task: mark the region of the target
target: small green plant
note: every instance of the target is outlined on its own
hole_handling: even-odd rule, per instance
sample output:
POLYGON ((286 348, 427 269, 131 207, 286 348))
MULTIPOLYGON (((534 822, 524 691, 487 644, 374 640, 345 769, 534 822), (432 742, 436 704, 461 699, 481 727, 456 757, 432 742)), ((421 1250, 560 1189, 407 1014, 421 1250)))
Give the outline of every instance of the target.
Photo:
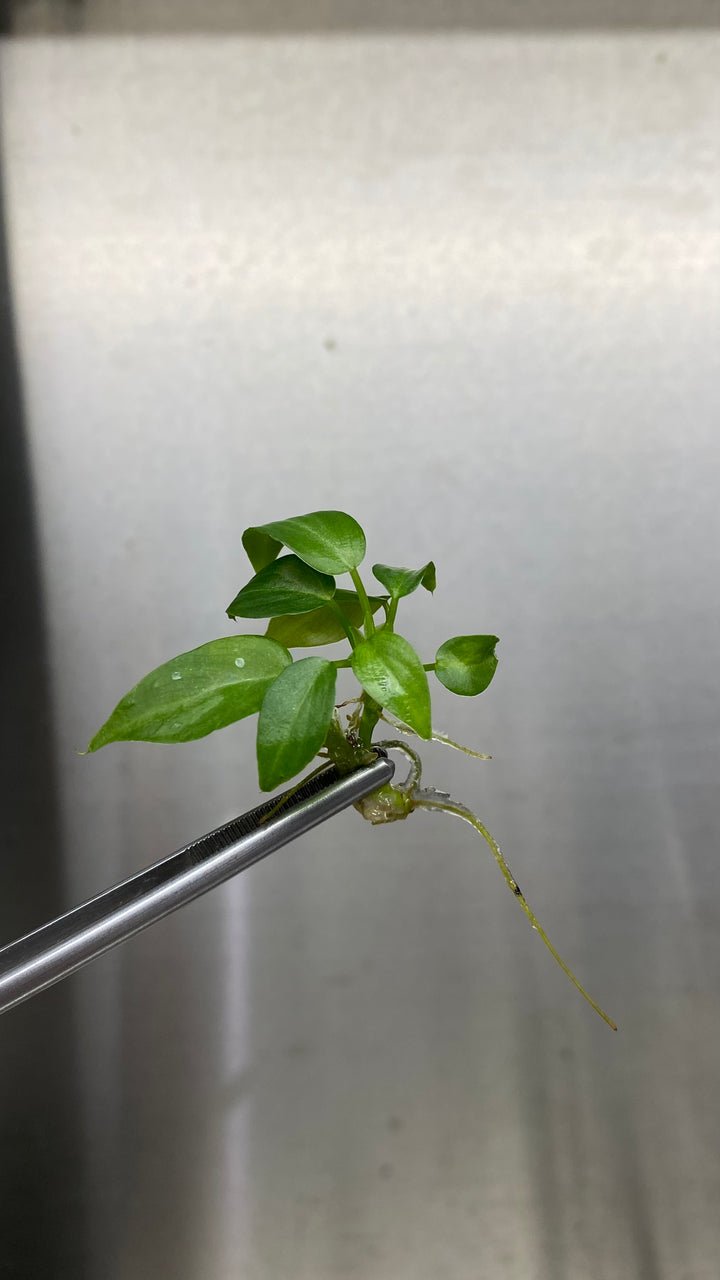
MULTIPOLYGON (((298 775, 316 757, 333 762, 342 775, 374 759, 373 736, 381 720, 402 734, 440 742, 481 759, 490 759, 433 731, 428 671, 447 689, 460 696, 477 696, 489 686, 497 666, 495 635, 454 636, 440 646, 433 661, 424 663, 408 640, 394 630, 400 601, 421 586, 433 593, 437 579, 432 561, 415 570, 375 563, 371 571, 383 590, 369 595, 358 571, 367 547, 364 532, 352 517, 339 511, 323 511, 246 529, 242 541, 255 574, 226 609, 230 619, 268 619, 265 635, 239 635, 213 640, 156 668, 127 693, 88 745, 90 753, 116 740, 184 743, 257 713, 257 757, 260 788, 269 792, 298 775), (346 639, 350 655, 335 661, 318 655, 293 659, 290 650, 320 647, 346 639), (336 705, 337 671, 350 667, 362 688, 357 696, 336 705), (352 588, 337 587, 336 575, 350 575, 352 588)), ((393 740, 375 744, 401 751, 409 762, 408 776, 398 785, 387 784, 355 806, 371 824, 402 820, 418 809, 451 814, 469 823, 487 843, 510 889, 559 965, 596 1011, 615 1030, 615 1024, 590 997, 556 951, 528 905, 497 842, 474 813, 443 792, 421 786, 421 759, 405 741, 393 740)))

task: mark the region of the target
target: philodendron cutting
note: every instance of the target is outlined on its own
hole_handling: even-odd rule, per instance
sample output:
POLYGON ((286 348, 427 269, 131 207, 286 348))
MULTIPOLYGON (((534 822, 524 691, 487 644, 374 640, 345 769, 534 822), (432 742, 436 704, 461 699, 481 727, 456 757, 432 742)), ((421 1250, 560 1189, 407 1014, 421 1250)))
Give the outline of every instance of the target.
MULTIPOLYGON (((230 619, 268 619, 266 634, 225 636, 182 654, 149 673, 122 700, 89 744, 89 752, 121 739, 182 744, 257 713, 257 757, 260 788, 268 792, 298 775, 316 757, 333 762, 342 775, 374 758, 373 736, 380 721, 391 724, 396 732, 444 743, 481 759, 489 759, 433 731, 428 671, 447 689, 460 696, 477 696, 489 686, 497 666, 495 635, 454 636, 441 645, 432 661, 424 662, 408 640, 395 630, 399 602, 420 587, 435 590, 435 567, 432 561, 415 570, 377 563, 371 570, 381 590, 369 594, 358 570, 367 550, 364 532, 352 517, 339 511, 321 511, 246 529, 242 541, 255 574, 226 609, 230 619), (290 650, 320 647, 346 639, 351 652, 337 661, 320 656, 293 657, 290 650), (350 667, 362 688, 356 697, 336 704, 337 671, 350 667), (352 587, 338 587, 336 576, 349 575, 352 587)), ((409 776, 399 785, 386 784, 355 806, 373 824, 404 819, 418 809, 452 814, 468 822, 487 842, 508 886, 560 966, 601 1017, 615 1030, 615 1025, 585 991, 550 942, 523 895, 497 842, 474 813, 443 792, 421 786, 421 758, 406 742, 394 740, 375 744, 401 751, 409 762, 409 776)))

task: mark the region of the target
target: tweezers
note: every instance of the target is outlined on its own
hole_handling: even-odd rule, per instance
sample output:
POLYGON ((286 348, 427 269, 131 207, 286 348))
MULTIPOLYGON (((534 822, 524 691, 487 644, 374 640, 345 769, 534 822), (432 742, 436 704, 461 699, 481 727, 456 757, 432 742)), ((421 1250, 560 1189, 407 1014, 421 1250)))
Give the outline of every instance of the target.
POLYGON ((304 782, 184 846, 170 856, 0 949, 0 1014, 78 970, 82 966, 342 811, 392 779, 395 767, 382 748, 374 748, 376 760, 341 777, 333 764, 304 782))

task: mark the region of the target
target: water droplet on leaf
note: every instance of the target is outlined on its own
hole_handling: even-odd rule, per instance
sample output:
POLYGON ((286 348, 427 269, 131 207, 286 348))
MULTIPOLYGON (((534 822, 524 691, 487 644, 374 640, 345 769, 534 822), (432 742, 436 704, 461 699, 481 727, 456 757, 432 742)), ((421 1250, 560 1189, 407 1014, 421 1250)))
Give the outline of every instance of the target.
POLYGON ((245 658, 239 657, 234 660, 235 662, 235 666, 242 669, 245 665, 245 658))
POLYGON ((182 679, 182 676, 180 672, 173 672, 172 675, 172 679, 174 680, 178 680, 182 679))

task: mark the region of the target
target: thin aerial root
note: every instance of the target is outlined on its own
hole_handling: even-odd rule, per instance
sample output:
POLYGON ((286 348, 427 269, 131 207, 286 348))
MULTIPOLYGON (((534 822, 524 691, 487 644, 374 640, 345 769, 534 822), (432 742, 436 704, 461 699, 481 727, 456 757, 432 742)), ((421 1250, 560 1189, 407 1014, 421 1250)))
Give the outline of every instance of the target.
POLYGON ((404 742, 393 740, 391 741, 382 741, 372 744, 386 750, 391 749, 401 752, 410 763, 408 775, 402 783, 396 785, 396 790, 408 793, 413 793, 420 782, 422 763, 419 755, 404 742))
MULTIPOLYGON (((433 730, 429 740, 448 746, 474 758, 491 761, 492 757, 488 754, 479 752, 453 740, 441 732, 433 730)), ((383 712, 380 717, 398 732, 411 736, 419 736, 408 726, 402 722, 388 716, 383 712)))
POLYGON ((471 757, 484 760, 492 760, 492 755, 479 752, 453 740, 443 733, 433 731, 431 735, 431 740, 453 748, 471 757))
POLYGON ((453 801, 443 802, 423 797, 423 793, 418 793, 416 800, 415 807, 452 814, 468 822, 485 840, 488 844, 509 888, 517 899, 531 923, 558 964, 578 990, 596 1012, 613 1030, 617 1031, 617 1026, 587 992, 558 953, 529 906, 497 842, 477 817, 468 808, 453 801))

